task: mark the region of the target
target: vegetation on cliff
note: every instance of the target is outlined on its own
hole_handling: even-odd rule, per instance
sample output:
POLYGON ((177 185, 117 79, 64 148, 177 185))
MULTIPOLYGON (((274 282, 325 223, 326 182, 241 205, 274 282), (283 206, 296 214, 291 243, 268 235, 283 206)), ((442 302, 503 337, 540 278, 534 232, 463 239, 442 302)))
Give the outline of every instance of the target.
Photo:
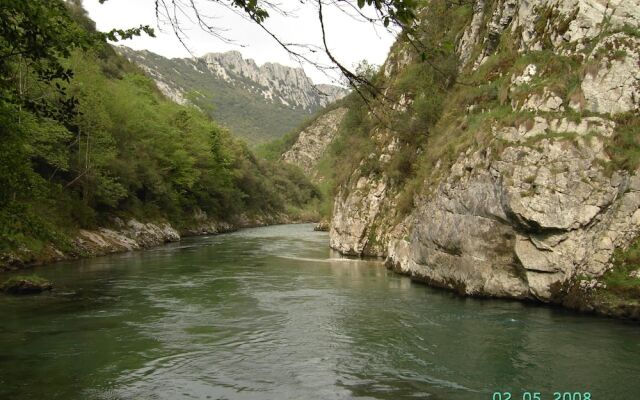
MULTIPOLYGON (((544 40, 540 49, 522 53, 519 49, 521 32, 505 31, 472 48, 469 59, 479 59, 486 45, 493 51, 480 62, 462 64, 457 46, 473 15, 472 3, 423 2, 418 27, 413 33, 418 37, 407 36, 406 31, 392 49, 385 66, 395 73, 386 76, 379 70, 371 82, 385 94, 367 100, 355 93, 344 100, 350 110, 340 129, 340 133, 327 153, 321 169, 334 181, 334 188, 346 184, 354 169, 359 169, 358 176, 379 175, 389 179, 399 194, 397 211, 400 217, 407 215, 413 208, 413 201, 419 189, 436 187, 439 180, 462 152, 483 146, 499 149, 505 144, 493 136, 491 128, 497 126, 532 126, 536 115, 552 116, 554 112, 534 110, 521 106, 530 96, 550 91, 565 99, 562 106, 569 118, 576 122, 599 113, 587 110, 577 111, 568 103, 581 100, 580 84, 584 77, 598 70, 598 64, 605 54, 623 57, 625 52, 604 46, 596 58, 587 60, 589 54, 602 38, 620 31, 615 28, 605 29, 601 35, 587 43, 579 54, 559 53, 549 43, 548 32, 557 25, 560 34, 565 33, 573 16, 563 19, 555 8, 545 9, 536 26, 544 40), (387 162, 381 162, 372 155, 379 151, 376 134, 388 129, 398 141, 387 162), (513 89, 511 77, 520 75, 531 64, 544 65, 532 80, 513 89)), ((621 169, 632 171, 640 166, 638 126, 640 122, 636 111, 615 115, 616 127, 614 135, 605 142, 611 159, 607 166, 610 170, 621 169)), ((478 37, 491 35, 489 19, 503 3, 487 0, 482 6, 488 11, 479 27, 478 37)), ((550 133, 537 136, 525 144, 531 146, 545 138, 576 139, 571 133, 550 133)), ((625 25, 622 31, 631 36, 637 36, 637 29, 625 25)))
MULTIPOLYGON (((187 224, 196 210, 204 210, 210 218, 228 220, 240 214, 295 213, 319 195, 314 186, 295 168, 257 158, 244 144, 197 109, 178 105, 166 99, 150 79, 136 67, 116 54, 86 16, 79 3, 59 0, 40 0, 31 2, 14 2, 1 8, 0 41, 0 125, 2 145, 0 156, 0 252, 25 247, 37 251, 48 241, 62 248, 76 229, 104 225, 113 216, 170 221, 178 226, 187 224)), ((111 34, 126 37, 146 29, 111 34)))
MULTIPOLYGON (((407 193, 401 201, 400 212, 405 213, 410 209, 419 171, 418 157, 425 152, 442 151, 456 136, 446 135, 448 141, 437 146, 426 146, 427 142, 441 132, 433 127, 441 118, 443 111, 455 103, 444 101, 456 83, 458 60, 454 45, 471 14, 471 4, 454 5, 440 2, 435 2, 422 9, 419 28, 412 33, 419 33, 419 38, 409 44, 406 34, 392 48, 386 65, 395 63, 399 53, 410 53, 410 59, 419 58, 422 62, 412 62, 408 67, 395 70, 388 76, 383 70, 362 63, 358 69, 358 75, 366 77, 372 85, 361 84, 359 93, 353 92, 333 107, 347 107, 348 111, 341 124, 337 135, 317 166, 321 190, 325 194, 321 210, 323 217, 329 219, 332 212, 332 204, 338 188, 346 184, 356 170, 363 176, 372 175, 387 176, 399 187, 407 187, 407 193), (376 136, 392 130, 397 135, 398 141, 394 146, 398 146, 389 159, 383 162, 373 155, 380 144, 376 142, 376 136)), ((278 141, 274 141, 264 147, 274 159, 288 149, 297 138, 297 134, 319 116, 315 116, 295 131, 278 141)), ((327 113, 331 108, 321 111, 327 113)))
POLYGON ((606 288, 608 292, 613 293, 619 296, 624 297, 640 299, 640 238, 638 238, 625 250, 617 249, 613 259, 614 263, 613 268, 604 275, 603 280, 606 284, 606 288))
MULTIPOLYGON (((401 36, 373 81, 378 89, 365 99, 354 95, 344 100, 349 110, 332 145, 317 167, 335 200, 325 208, 332 217, 331 245, 348 254, 385 255, 405 273, 429 277, 431 283, 450 288, 463 287, 466 294, 528 298, 561 302, 567 287, 576 287, 571 307, 584 308, 595 292, 614 306, 638 303, 636 254, 638 226, 640 146, 638 131, 638 29, 629 25, 638 19, 637 8, 628 2, 617 2, 605 11, 581 0, 571 2, 539 0, 532 2, 486 0, 467 3, 427 2, 419 14, 419 29, 401 36)), ((625 308, 619 315, 637 315, 625 308)))

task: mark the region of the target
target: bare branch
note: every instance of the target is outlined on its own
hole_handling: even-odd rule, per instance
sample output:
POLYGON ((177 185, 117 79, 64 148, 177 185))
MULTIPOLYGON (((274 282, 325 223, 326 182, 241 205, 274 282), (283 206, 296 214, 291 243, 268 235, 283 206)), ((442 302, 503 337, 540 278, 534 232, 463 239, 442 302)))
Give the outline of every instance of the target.
MULTIPOLYGON (((397 28, 406 29, 407 22, 413 18, 413 12, 403 0, 378 0, 361 2, 352 0, 299 0, 301 5, 316 5, 322 34, 322 46, 303 43, 287 43, 264 24, 270 13, 274 13, 284 16, 294 16, 295 11, 288 10, 275 0, 208 0, 207 4, 220 6, 245 20, 255 23, 284 50, 297 63, 302 67, 306 64, 312 66, 329 78, 334 79, 333 73, 337 72, 344 77, 348 85, 367 102, 377 98, 387 101, 382 90, 374 85, 369 79, 356 73, 338 61, 327 44, 323 7, 332 6, 357 21, 370 23, 376 28, 382 27, 390 32, 395 32, 397 28), (316 55, 322 52, 328 59, 328 64, 318 61, 316 55), (365 5, 374 12, 368 13, 364 11, 365 5)), ((226 30, 216 26, 212 17, 203 16, 198 0, 155 0, 156 18, 160 22, 163 17, 184 48, 193 55, 186 43, 187 36, 181 26, 181 21, 185 20, 226 43, 238 44, 225 35, 226 30)))

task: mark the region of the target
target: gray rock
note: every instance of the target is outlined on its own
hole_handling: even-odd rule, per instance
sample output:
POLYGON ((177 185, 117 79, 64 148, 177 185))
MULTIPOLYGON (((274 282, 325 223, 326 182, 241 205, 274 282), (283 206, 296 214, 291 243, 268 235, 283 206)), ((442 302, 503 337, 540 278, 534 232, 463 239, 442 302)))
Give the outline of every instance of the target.
POLYGON ((95 255, 134 250, 156 246, 168 242, 180 241, 180 234, 168 223, 161 224, 143 223, 131 218, 126 224, 126 226, 116 231, 111 229, 103 228, 94 231, 84 230, 80 230, 78 235, 74 241, 75 252, 82 254, 88 254, 95 255))
POLYGON ((282 159, 287 162, 298 166, 309 176, 315 175, 315 171, 318 162, 327 148, 336 136, 340 125, 347 111, 347 108, 338 108, 318 117, 310 126, 300 132, 296 141, 289 150, 283 154, 282 159))
POLYGON ((485 0, 478 0, 474 2, 473 9, 473 15, 471 23, 464 32, 463 36, 458 43, 457 50, 460 60, 460 66, 461 68, 465 66, 469 60, 474 47, 478 42, 483 20, 485 4, 485 0))
POLYGON ((595 47, 590 56, 588 61, 592 60, 599 52, 604 50, 606 54, 598 63, 596 73, 587 73, 581 85, 586 101, 586 108, 591 111, 602 113, 619 113, 633 110, 640 111, 640 67, 640 39, 619 33, 606 38, 595 47), (615 54, 609 48, 613 49, 623 55, 613 58, 615 54))
MULTIPOLYGON (((244 59, 241 53, 237 51, 230 51, 222 53, 210 53, 198 58, 165 60, 168 62, 174 62, 186 63, 198 74, 210 74, 211 79, 220 79, 236 85, 248 85, 247 89, 252 93, 266 100, 289 107, 310 110, 327 105, 347 94, 347 90, 338 86, 322 84, 316 86, 307 76, 302 68, 294 68, 275 63, 266 63, 259 67, 253 59, 244 59)), ((117 46, 116 51, 142 67, 155 81, 159 89, 169 98, 180 104, 189 103, 185 96, 185 89, 172 80, 170 76, 163 75, 158 67, 151 61, 150 53, 146 51, 137 52, 123 46, 117 46)))
POLYGON ((451 171, 464 171, 461 176, 451 175, 442 182, 434 194, 420 198, 411 217, 411 230, 407 239, 389 241, 389 261, 403 272, 422 278, 433 284, 455 289, 463 293, 536 299, 550 302, 554 296, 553 288, 578 275, 601 276, 606 270, 614 248, 627 243, 639 233, 640 197, 637 192, 625 191, 629 178, 620 180, 598 172, 595 155, 588 152, 567 141, 547 142, 539 151, 527 149, 524 158, 515 156, 525 150, 516 146, 506 148, 499 159, 461 156, 451 171), (462 167, 469 159, 477 161, 471 169, 462 167), (536 185, 536 191, 529 193, 532 183, 536 185), (546 165, 553 165, 558 169, 552 171, 546 165), (527 178, 528 173, 535 174, 533 179, 527 178), (496 177, 488 171, 499 171, 496 177))
MULTIPOLYGON (((522 53, 547 47, 568 56, 587 57, 587 62, 599 61, 597 72, 587 73, 577 90, 583 92, 585 109, 597 113, 587 117, 568 113, 565 94, 550 86, 522 98, 513 110, 530 110, 536 115, 524 123, 502 124, 497 120, 488 127, 494 139, 474 144, 449 165, 438 161, 413 200, 414 206, 409 215, 399 220, 394 212, 398 189, 384 173, 370 174, 359 168, 339 190, 335 200, 330 240, 331 247, 347 254, 387 255, 387 264, 396 270, 433 285, 449 288, 464 294, 539 300, 545 302, 562 302, 569 286, 578 283, 592 291, 605 287, 597 280, 610 269, 614 249, 627 247, 640 233, 640 171, 609 171, 604 167, 610 160, 605 147, 617 128, 612 114, 637 110, 640 97, 638 39, 620 32, 607 36, 601 30, 606 26, 613 30, 640 25, 640 0, 505 0, 497 2, 486 28, 479 25, 485 16, 484 1, 476 2, 470 23, 460 39, 457 50, 463 62, 478 53, 477 67, 495 50, 494 41, 506 31, 519 34, 514 42, 522 53), (542 11, 550 7, 555 11, 543 27, 539 25, 542 11), (601 58, 604 48, 618 50, 601 58), (597 41, 594 48, 586 47, 590 40, 597 41)), ((394 153, 395 133, 385 128, 375 127, 370 133, 375 150, 369 157, 385 164, 394 153)), ((544 78, 544 65, 528 64, 523 72, 511 77, 509 93, 521 92, 544 78)), ((402 45, 398 53, 390 55, 383 69, 387 78, 398 71, 400 60, 414 62, 402 54, 402 45)), ((477 113, 484 104, 466 104, 467 114, 477 113)), ((403 111, 400 103, 394 109, 403 111)))

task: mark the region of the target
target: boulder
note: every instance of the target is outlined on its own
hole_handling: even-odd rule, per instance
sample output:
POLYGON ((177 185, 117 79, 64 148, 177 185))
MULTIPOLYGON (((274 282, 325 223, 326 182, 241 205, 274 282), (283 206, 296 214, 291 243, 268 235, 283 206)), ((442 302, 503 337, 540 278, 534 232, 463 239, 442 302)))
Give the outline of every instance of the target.
POLYGON ((16 276, 11 278, 10 278, 0 286, 0 290, 6 293, 15 295, 34 294, 40 293, 45 291, 49 291, 53 289, 52 283, 38 276, 16 276))

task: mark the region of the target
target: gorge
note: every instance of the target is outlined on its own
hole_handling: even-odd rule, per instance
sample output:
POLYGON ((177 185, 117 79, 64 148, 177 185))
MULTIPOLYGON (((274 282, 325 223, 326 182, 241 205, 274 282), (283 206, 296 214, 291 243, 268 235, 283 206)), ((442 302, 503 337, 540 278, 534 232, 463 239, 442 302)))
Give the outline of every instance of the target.
POLYGON ((345 254, 385 257, 390 268, 435 286, 445 287, 466 295, 528 299, 616 316, 639 319, 637 260, 624 265, 624 250, 636 251, 640 229, 640 185, 638 149, 640 134, 640 41, 639 37, 640 5, 637 1, 527 1, 502 0, 450 6, 432 3, 422 11, 422 37, 399 39, 374 82, 384 89, 385 101, 370 107, 354 99, 344 120, 317 134, 322 137, 335 137, 333 145, 323 144, 321 150, 307 144, 315 127, 305 130, 284 158, 308 170, 313 169, 304 152, 313 151, 314 173, 335 180, 335 196, 331 218, 331 247, 345 254), (327 172, 327 164, 342 172, 327 172))
MULTIPOLYGON (((149 26, 101 33, 78 0, 36 0, 0 5, 0 399, 258 399, 635 400, 640 392, 638 324, 640 320, 640 0, 516 0, 299 2, 322 14, 322 6, 346 4, 358 12, 372 6, 382 28, 415 10, 415 17, 405 19, 385 62, 379 67, 360 62, 350 88, 314 84, 303 70, 274 63, 259 65, 235 51, 172 59, 114 44, 152 30, 149 26)), ((263 1, 219 0, 255 23, 261 24, 263 1)))

